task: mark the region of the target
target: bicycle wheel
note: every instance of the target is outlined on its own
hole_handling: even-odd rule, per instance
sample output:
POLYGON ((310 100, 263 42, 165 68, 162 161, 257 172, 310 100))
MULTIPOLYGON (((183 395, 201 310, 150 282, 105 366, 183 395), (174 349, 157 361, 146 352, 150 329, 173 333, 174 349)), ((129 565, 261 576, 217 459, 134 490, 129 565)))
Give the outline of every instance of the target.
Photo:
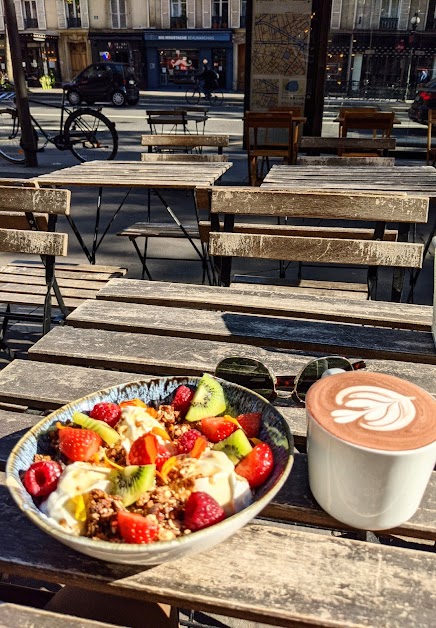
POLYGON ((69 115, 65 123, 65 127, 64 132, 66 145, 76 158, 83 162, 94 160, 111 160, 115 158, 118 147, 118 135, 114 124, 100 112, 90 109, 80 109, 69 115))
POLYGON ((192 104, 193 105, 198 104, 201 98, 201 93, 200 89, 196 86, 195 86, 191 88, 188 88, 185 94, 185 98, 188 104, 192 104))
POLYGON ((210 93, 209 97, 209 101, 211 105, 216 105, 218 106, 222 104, 224 99, 223 92, 219 90, 215 90, 210 93))
POLYGON ((26 159, 24 151, 21 142, 21 129, 16 110, 12 109, 0 110, 0 155, 5 159, 13 163, 25 163, 26 159))

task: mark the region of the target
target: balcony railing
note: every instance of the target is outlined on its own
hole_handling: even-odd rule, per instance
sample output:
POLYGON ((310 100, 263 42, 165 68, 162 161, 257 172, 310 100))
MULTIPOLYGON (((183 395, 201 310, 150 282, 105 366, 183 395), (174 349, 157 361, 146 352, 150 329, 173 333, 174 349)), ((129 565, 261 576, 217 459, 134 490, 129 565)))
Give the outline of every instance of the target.
POLYGON ((219 29, 227 29, 228 27, 228 17, 226 16, 212 16, 212 28, 219 29))
POLYGON ((82 24, 81 23, 81 18, 79 17, 67 17, 67 28, 80 28, 82 24))
POLYGON ((398 26, 398 18, 388 17, 381 17, 380 20, 380 24, 379 26, 380 30, 397 30, 398 26))
POLYGON ((186 29, 187 27, 187 17, 185 16, 181 16, 179 17, 171 17, 170 20, 170 27, 176 29, 186 29))
POLYGON ((24 18, 24 25, 25 29, 31 29, 38 28, 38 20, 35 18, 24 18))

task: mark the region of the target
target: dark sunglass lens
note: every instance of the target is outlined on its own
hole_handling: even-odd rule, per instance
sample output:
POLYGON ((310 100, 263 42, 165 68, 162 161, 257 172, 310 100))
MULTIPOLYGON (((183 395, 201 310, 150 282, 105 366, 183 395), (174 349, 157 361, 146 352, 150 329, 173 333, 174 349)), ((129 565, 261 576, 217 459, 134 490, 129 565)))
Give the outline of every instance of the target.
POLYGON ((314 360, 307 365, 298 378, 295 387, 295 392, 300 401, 304 401, 307 392, 314 383, 321 378, 324 372, 330 369, 341 369, 347 371, 353 370, 353 366, 349 360, 345 358, 333 356, 314 360))
POLYGON ((215 372, 216 376, 225 380, 245 387, 258 393, 268 399, 271 399, 275 397, 274 379, 268 368, 259 361, 248 358, 239 358, 227 358, 221 361, 217 366, 215 372))

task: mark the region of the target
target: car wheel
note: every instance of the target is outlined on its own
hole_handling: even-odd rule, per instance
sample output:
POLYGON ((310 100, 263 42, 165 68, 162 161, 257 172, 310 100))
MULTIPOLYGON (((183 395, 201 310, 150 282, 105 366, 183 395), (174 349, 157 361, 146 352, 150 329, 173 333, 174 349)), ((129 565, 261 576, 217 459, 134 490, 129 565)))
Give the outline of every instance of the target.
POLYGON ((80 105, 80 104, 82 100, 81 96, 79 92, 75 90, 72 90, 67 93, 67 98, 70 104, 74 106, 80 105))
POLYGON ((114 105, 119 107, 124 106, 126 102, 126 98, 123 92, 119 90, 116 90, 113 94, 111 100, 114 105))

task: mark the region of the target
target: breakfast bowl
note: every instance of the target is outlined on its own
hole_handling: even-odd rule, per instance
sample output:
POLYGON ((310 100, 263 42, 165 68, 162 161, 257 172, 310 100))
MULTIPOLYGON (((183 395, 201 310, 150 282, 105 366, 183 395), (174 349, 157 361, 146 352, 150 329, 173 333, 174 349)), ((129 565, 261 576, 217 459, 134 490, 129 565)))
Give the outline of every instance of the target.
MULTIPOLYGON (((40 500, 33 498, 23 483, 24 474, 34 462, 36 454, 40 460, 51 454, 53 446, 53 432, 60 432, 74 421, 73 417, 86 415, 98 404, 104 403, 130 405, 132 400, 141 400, 146 407, 155 408, 171 403, 179 387, 187 387, 194 391, 200 387, 202 377, 159 377, 121 385, 99 391, 68 404, 50 414, 29 430, 14 447, 8 459, 6 470, 6 481, 13 498, 23 513, 42 530, 62 543, 79 552, 109 562, 140 565, 155 565, 207 550, 229 537, 262 511, 284 484, 291 470, 293 461, 293 438, 285 420, 275 407, 258 394, 235 384, 213 378, 222 388, 225 402, 225 411, 219 413, 224 418, 252 414, 260 415, 260 428, 256 438, 250 441, 253 448, 260 443, 266 443, 272 452, 273 462, 267 479, 257 486, 250 485, 250 503, 233 512, 226 512, 225 518, 204 528, 190 531, 170 539, 144 543, 103 540, 73 533, 45 512, 40 500)), ((196 428, 198 423, 193 422, 192 427, 196 428)), ((209 442, 208 447, 216 448, 209 442)))

